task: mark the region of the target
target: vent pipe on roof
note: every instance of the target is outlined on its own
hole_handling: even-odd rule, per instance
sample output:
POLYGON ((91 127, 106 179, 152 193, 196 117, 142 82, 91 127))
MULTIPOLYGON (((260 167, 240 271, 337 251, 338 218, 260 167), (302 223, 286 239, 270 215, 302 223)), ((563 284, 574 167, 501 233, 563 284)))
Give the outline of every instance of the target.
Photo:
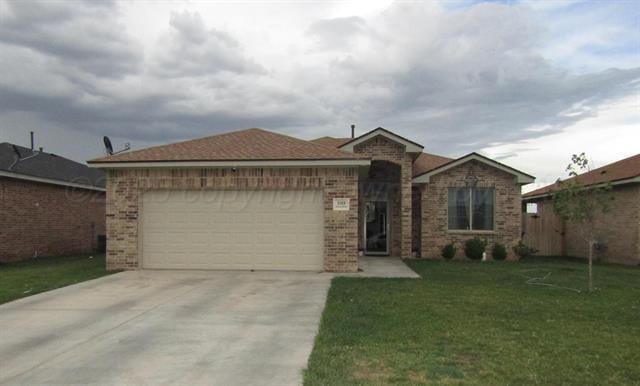
POLYGON ((30 131, 30 139, 31 147, 30 147, 33 152, 34 149, 34 132, 32 131, 30 131))
POLYGON ((355 138, 355 125, 353 124, 351 124, 351 138, 355 138))

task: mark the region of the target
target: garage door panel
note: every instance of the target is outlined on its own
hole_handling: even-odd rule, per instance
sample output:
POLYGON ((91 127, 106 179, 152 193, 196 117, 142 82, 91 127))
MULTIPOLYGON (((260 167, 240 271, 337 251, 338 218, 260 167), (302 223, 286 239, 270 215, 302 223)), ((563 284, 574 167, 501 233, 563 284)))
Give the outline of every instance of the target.
POLYGON ((321 270, 323 266, 324 245, 323 232, 323 203, 321 191, 149 191, 143 195, 141 241, 143 266, 149 268, 234 269, 284 269, 321 270))

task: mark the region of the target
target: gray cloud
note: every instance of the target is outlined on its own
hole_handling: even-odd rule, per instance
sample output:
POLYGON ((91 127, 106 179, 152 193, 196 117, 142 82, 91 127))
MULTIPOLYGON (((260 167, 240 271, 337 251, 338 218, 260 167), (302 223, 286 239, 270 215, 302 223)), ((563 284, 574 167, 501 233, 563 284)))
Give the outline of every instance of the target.
POLYGON ((332 90, 322 97, 329 103, 337 98, 350 118, 371 127, 380 124, 410 132, 433 151, 462 153, 483 147, 490 143, 510 142, 550 134, 597 113, 597 107, 603 103, 638 91, 638 84, 632 80, 640 78, 640 68, 622 70, 612 69, 597 73, 575 76, 552 66, 536 52, 540 30, 532 24, 526 9, 496 4, 482 4, 463 11, 434 15, 432 7, 415 4, 395 4, 380 17, 363 26, 367 40, 362 50, 347 50, 332 62, 334 79, 330 87, 338 87, 338 91, 332 90), (544 131, 524 130, 532 126, 546 126, 544 131))
POLYGON ((249 59, 243 54, 239 43, 227 33, 214 29, 207 29, 200 15, 196 13, 185 12, 181 13, 172 13, 170 20, 171 31, 168 36, 164 38, 160 45, 162 49, 154 66, 155 73, 162 77, 177 77, 210 75, 223 71, 238 73, 264 73, 265 69, 255 62, 249 59))
MULTIPOLYGON (((258 126, 304 136, 345 135, 353 121, 361 131, 383 125, 425 144, 427 150, 444 154, 459 154, 497 143, 515 141, 553 133, 595 114, 601 104, 638 91, 640 69, 615 69, 578 76, 554 67, 537 52, 541 33, 526 8, 488 3, 449 13, 432 4, 398 3, 375 17, 319 20, 311 24, 304 34, 308 41, 303 57, 282 57, 292 64, 284 70, 260 64, 236 37, 221 29, 209 27, 197 13, 174 13, 155 47, 145 47, 129 37, 125 26, 119 24, 117 3, 41 3, 25 5, 7 1, 0 28, 0 123, 23 131, 19 116, 32 116, 24 125, 36 122, 74 131, 97 137, 110 135, 144 144, 171 141, 233 129, 258 126)), ((71 146, 67 152, 81 154, 71 146)))
POLYGON ((317 44, 317 48, 325 50, 345 49, 349 48, 358 36, 365 31, 366 22, 362 17, 344 17, 317 21, 310 25, 309 29, 307 30, 306 35, 315 40, 317 44))
POLYGON ((4 3, 6 10, 0 17, 0 42, 17 46, 26 47, 50 56, 78 69, 99 76, 120 77, 139 71, 143 58, 140 46, 123 32, 123 27, 112 21, 117 16, 114 3, 93 1, 79 2, 44 2, 8 1, 4 3))

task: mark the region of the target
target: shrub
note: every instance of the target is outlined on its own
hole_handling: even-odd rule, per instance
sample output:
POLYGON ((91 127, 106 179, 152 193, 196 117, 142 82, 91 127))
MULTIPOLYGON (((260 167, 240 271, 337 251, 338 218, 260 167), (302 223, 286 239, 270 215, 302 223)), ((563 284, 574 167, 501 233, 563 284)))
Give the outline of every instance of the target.
POLYGON ((492 258, 495 260, 501 261, 506 259, 507 255, 507 250, 505 246, 503 244, 496 242, 493 247, 492 250, 492 258))
POLYGON ((443 258, 448 260, 453 258, 457 252, 457 248, 456 248, 454 243, 452 242, 443 247, 442 252, 441 254, 443 258))
POLYGON ((539 251, 535 249, 530 247, 525 244, 520 240, 517 245, 516 244, 513 248, 514 253, 520 258, 525 258, 534 254, 538 252, 539 251))
POLYGON ((467 240, 464 247, 465 255, 469 258, 473 260, 478 260, 482 259, 483 252, 484 252, 487 245, 487 241, 483 239, 477 238, 479 237, 474 237, 474 238, 467 240))

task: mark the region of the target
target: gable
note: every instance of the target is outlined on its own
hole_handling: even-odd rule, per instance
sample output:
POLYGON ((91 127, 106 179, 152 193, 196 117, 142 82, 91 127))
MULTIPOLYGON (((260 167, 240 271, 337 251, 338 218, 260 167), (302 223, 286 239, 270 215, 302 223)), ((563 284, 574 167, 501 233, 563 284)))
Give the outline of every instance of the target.
POLYGON ((471 161, 475 161, 512 175, 515 177, 518 184, 526 184, 534 182, 535 177, 517 170, 499 162, 476 153, 472 153, 446 163, 413 178, 413 183, 429 183, 431 177, 462 165, 471 161))
POLYGON ((410 153, 421 153, 423 149, 423 146, 398 135, 381 127, 380 127, 353 139, 341 145, 339 149, 350 152, 353 152, 356 147, 378 136, 382 136, 388 140, 398 144, 404 147, 405 152, 410 153))

